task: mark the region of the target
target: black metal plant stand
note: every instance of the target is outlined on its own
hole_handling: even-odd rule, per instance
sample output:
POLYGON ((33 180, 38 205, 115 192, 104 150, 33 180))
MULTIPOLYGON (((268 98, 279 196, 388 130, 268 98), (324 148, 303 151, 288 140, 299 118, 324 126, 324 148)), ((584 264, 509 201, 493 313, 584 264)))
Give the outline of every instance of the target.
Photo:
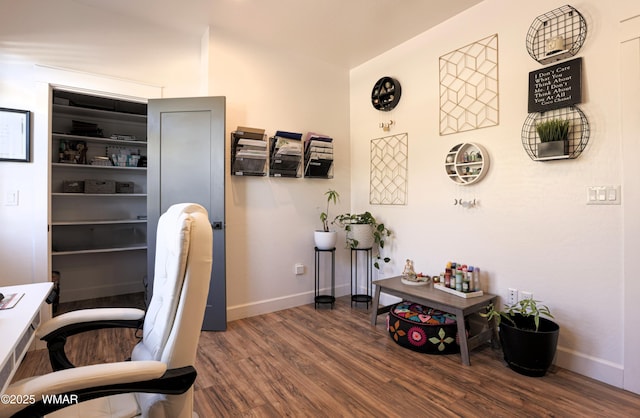
POLYGON ((335 301, 335 248, 329 249, 319 249, 315 246, 315 298, 314 296, 315 307, 317 310, 318 304, 331 304, 331 309, 333 309, 335 301), (322 253, 331 253, 331 286, 330 295, 324 294, 320 294, 320 261, 322 253))
POLYGON ((351 304, 353 307, 353 303, 366 303, 368 309, 369 305, 372 301, 372 248, 351 248, 351 304), (365 287, 366 289, 366 294, 358 293, 358 253, 364 252, 365 257, 366 275, 365 287))

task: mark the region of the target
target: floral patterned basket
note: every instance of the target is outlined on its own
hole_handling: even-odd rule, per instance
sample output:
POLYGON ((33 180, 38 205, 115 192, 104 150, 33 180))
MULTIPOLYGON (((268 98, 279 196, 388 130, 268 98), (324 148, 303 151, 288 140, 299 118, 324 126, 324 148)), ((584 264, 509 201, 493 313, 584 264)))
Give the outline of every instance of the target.
POLYGON ((391 307, 387 320, 387 328, 392 339, 400 345, 415 351, 430 354, 451 354, 460 352, 457 336, 457 324, 455 315, 443 312, 408 301, 403 301, 391 307))

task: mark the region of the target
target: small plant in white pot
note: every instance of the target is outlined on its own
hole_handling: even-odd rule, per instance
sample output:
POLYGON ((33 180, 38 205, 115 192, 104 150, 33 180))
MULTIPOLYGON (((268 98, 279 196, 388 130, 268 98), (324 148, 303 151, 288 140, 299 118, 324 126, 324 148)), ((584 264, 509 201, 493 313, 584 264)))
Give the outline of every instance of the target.
MULTIPOLYGON (((356 214, 347 213, 336 216, 333 222, 334 223, 345 229, 347 246, 356 249, 363 249, 372 248, 376 243, 380 249, 384 249, 385 239, 391 236, 391 231, 382 223, 378 223, 371 213, 367 212, 356 214)), ((383 257, 378 253, 375 257, 374 267, 380 268, 379 260, 389 263, 390 257, 383 257)))
POLYGON ((323 225, 323 230, 316 230, 314 233, 315 247, 321 250, 330 250, 334 248, 337 240, 337 232, 329 230, 329 223, 328 219, 329 207, 331 203, 336 204, 339 199, 339 193, 334 190, 328 190, 325 194, 327 199, 326 210, 320 214, 320 219, 323 225))

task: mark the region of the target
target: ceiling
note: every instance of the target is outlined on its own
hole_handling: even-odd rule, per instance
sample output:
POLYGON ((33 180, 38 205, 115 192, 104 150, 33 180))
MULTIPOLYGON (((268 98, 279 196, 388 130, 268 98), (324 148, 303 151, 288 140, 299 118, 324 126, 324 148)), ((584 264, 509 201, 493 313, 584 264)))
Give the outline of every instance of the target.
POLYGON ((483 0, 476 0, 261 0, 74 0, 76 2, 89 7, 142 20, 186 34, 201 36, 208 25, 215 36, 226 36, 260 45, 278 46, 288 53, 299 54, 313 54, 319 59, 340 67, 353 68, 433 27, 483 0))

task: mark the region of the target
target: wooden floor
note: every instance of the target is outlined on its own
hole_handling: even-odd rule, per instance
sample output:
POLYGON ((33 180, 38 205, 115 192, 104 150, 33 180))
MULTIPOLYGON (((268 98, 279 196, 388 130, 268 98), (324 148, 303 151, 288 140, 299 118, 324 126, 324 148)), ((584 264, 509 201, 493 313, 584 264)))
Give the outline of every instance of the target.
MULTIPOLYGON (((334 309, 309 305, 231 322, 226 332, 202 332, 196 364, 198 375, 195 386, 195 410, 202 418, 219 417, 508 417, 640 417, 640 396, 555 367, 543 378, 534 378, 522 376, 510 370, 502 360, 500 351, 485 345, 471 353, 471 366, 462 366, 459 355, 436 356, 417 353, 396 345, 386 332, 385 316, 380 316, 376 328, 369 325, 369 312, 363 303, 352 308, 348 298, 339 298, 334 309)), ((92 363, 125 359, 136 340, 130 330, 94 331, 85 337, 69 339, 73 352, 82 353, 77 359, 92 363)), ((29 352, 18 372, 19 378, 50 371, 44 351, 29 352)))

